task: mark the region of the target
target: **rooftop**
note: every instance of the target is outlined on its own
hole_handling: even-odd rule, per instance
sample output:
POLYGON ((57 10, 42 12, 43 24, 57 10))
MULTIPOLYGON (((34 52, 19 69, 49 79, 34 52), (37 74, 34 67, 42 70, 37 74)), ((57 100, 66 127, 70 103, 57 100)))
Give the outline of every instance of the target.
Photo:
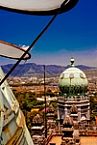
MULTIPOLYGON (((97 145, 97 137, 82 137, 80 138, 81 144, 82 145, 97 145)), ((51 144, 49 143, 56 143, 56 145, 60 145, 62 140, 61 141, 61 136, 53 136, 48 144, 49 145, 51 144)))

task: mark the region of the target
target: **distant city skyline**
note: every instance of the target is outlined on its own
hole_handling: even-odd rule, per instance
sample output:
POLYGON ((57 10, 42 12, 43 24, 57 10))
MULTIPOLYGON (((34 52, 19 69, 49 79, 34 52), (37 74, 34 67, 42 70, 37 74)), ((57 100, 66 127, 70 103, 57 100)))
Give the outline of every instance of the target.
MULTIPOLYGON (((64 66, 68 65, 71 57, 75 57, 75 64, 77 65, 81 64, 91 66, 96 66, 97 68, 97 0, 88 0, 82 1, 84 0, 79 0, 78 4, 71 10, 58 16, 54 22, 50 27, 47 32, 46 32, 32 49, 30 53, 32 54, 32 58, 27 62, 30 62, 40 64, 51 64, 64 65, 64 66)), ((50 18, 49 16, 35 16, 13 13, 6 11, 0 10, 0 40, 2 40, 21 46, 29 46, 34 39, 41 30, 47 23, 50 18)), ((14 61, 0 57, 0 65, 9 63, 13 63, 14 61)))

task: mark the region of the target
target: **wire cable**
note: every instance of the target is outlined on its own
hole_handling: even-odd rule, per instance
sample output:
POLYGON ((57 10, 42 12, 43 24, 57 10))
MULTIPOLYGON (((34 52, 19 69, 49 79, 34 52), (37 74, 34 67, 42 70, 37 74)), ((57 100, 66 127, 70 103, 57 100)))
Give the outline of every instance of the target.
POLYGON ((57 15, 54 15, 50 21, 49 22, 39 34, 29 47, 23 54, 20 58, 9 71, 1 81, 0 84, 1 85, 9 76, 16 67, 22 60, 24 57, 30 50, 35 44, 43 34, 48 28, 54 20, 55 19, 57 15))
MULTIPOLYGON (((22 60, 24 57, 36 43, 39 39, 49 27, 58 15, 60 12, 59 10, 51 19, 48 23, 38 35, 34 40, 27 50, 23 53, 23 54, 19 59, 9 71, 2 80, 1 79, 0 86, 1 86, 3 82, 7 79, 12 72, 22 60)), ((65 4, 65 2, 66 4, 68 0, 65 0, 60 7, 62 8, 65 4)))

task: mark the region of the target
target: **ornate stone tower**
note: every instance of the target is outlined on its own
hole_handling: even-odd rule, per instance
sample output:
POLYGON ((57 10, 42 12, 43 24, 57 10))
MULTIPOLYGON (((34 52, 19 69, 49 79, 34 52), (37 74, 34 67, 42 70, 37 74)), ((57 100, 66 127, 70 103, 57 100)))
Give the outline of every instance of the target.
POLYGON ((38 114, 33 118, 32 123, 32 129, 31 127, 33 134, 33 135, 37 135, 40 136, 38 135, 42 136, 44 128, 43 124, 43 120, 42 116, 39 115, 41 114, 38 114))
POLYGON ((73 124, 73 120, 69 117, 71 116, 66 115, 68 116, 64 117, 63 125, 62 130, 62 141, 61 145, 65 145, 70 143, 74 143, 73 138, 73 130, 74 132, 73 124))
POLYGON ((69 115, 74 118, 76 119, 74 120, 78 119, 78 122, 81 122, 81 120, 83 117, 86 118, 87 121, 90 120, 90 104, 89 97, 87 95, 88 80, 87 80, 86 76, 83 71, 74 66, 74 60, 72 57, 71 62, 71 66, 68 68, 62 73, 61 74, 59 79, 59 83, 60 93, 58 97, 58 115, 59 127, 63 122, 63 120, 65 116, 69 115))
POLYGON ((75 123, 72 118, 68 115, 64 118, 62 130, 62 140, 61 145, 72 145, 70 144, 75 145, 80 145, 80 141, 79 134, 78 126, 77 122, 75 123))
POLYGON ((78 122, 78 111, 77 107, 73 104, 73 105, 70 109, 70 116, 73 120, 74 122, 78 122))
POLYGON ((43 140, 44 136, 44 132, 43 134, 44 131, 43 118, 40 114, 38 114, 33 118, 32 123, 32 129, 31 127, 32 131, 32 137, 35 145, 36 144, 41 144, 43 140))

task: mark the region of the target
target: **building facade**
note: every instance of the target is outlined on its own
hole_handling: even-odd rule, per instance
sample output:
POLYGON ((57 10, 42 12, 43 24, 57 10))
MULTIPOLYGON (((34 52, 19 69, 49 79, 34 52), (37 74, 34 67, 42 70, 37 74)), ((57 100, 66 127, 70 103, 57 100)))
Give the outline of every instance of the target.
POLYGON ((75 118, 77 118, 79 123, 84 120, 87 121, 91 120, 90 119, 90 102, 89 97, 87 92, 88 82, 88 81, 84 72, 76 67, 74 65, 74 60, 72 57, 71 62, 71 66, 68 68, 63 72, 61 74, 59 78, 59 83, 60 93, 59 93, 57 105, 58 105, 57 111, 58 116, 58 120, 59 126, 63 123, 64 116, 71 115, 72 106, 75 106, 76 106, 77 114, 76 114, 73 110, 73 118, 75 113, 75 118), (76 116, 77 115, 78 115, 78 117, 76 116))

